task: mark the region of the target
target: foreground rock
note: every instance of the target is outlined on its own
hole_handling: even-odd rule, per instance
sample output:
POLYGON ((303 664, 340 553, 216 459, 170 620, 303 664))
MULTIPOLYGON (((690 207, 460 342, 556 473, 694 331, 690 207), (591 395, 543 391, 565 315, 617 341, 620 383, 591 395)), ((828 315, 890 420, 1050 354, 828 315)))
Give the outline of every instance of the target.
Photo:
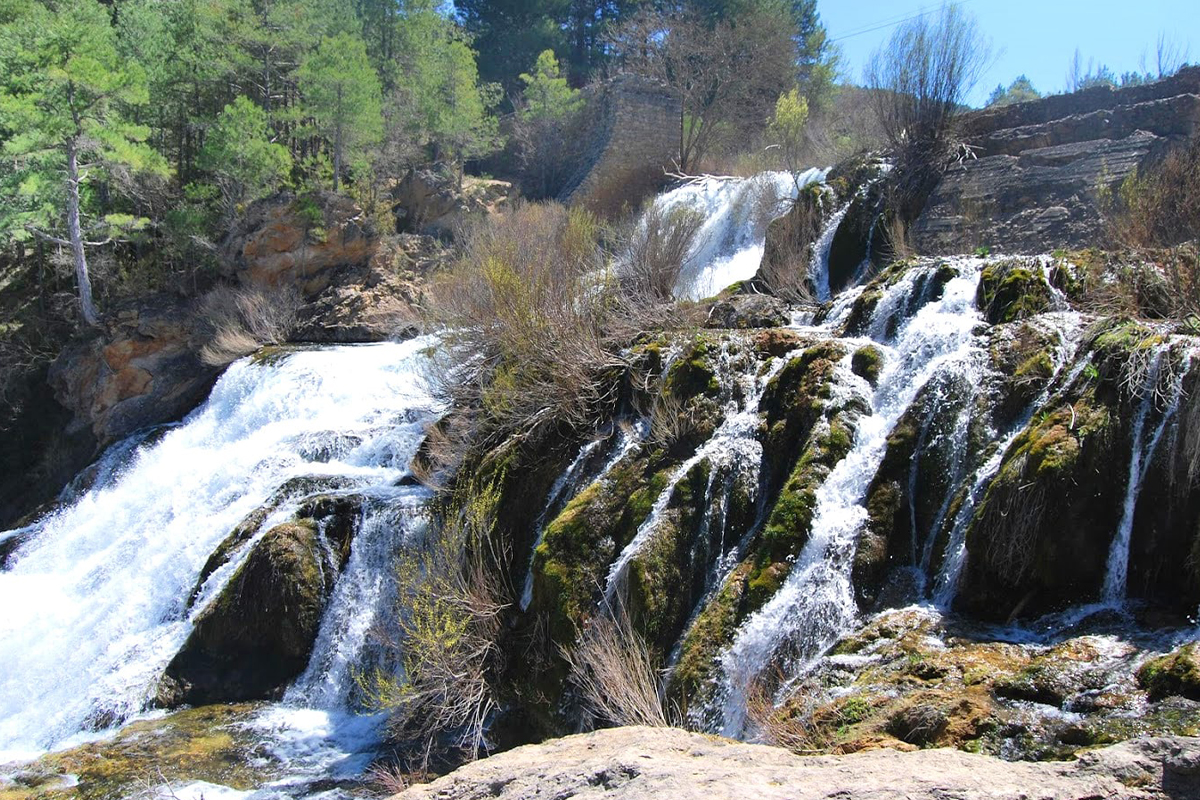
POLYGON ((405 799, 432 798, 443 800, 567 798, 578 797, 649 798, 705 797, 709 800, 763 798, 854 798, 861 800, 941 798, 1051 798, 1065 800, 1076 798, 1171 798, 1177 800, 1200 798, 1200 739, 1178 738, 1143 739, 1086 754, 1075 762, 1042 764, 1015 763, 949 750, 931 750, 909 753, 882 750, 842 757, 800 757, 782 749, 741 743, 675 730, 624 728, 593 732, 517 749, 474 763, 428 785, 414 787, 398 796, 405 799))

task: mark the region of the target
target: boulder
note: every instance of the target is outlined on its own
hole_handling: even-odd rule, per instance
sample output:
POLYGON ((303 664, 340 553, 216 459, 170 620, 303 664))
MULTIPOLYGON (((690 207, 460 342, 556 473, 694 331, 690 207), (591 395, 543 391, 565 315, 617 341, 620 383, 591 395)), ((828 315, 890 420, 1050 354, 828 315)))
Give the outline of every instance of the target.
POLYGON ((280 525, 266 532, 214 601, 198 615, 188 639, 166 669, 158 690, 157 703, 166 707, 277 698, 306 665, 329 596, 344 561, 339 541, 330 547, 321 541, 322 535, 315 520, 306 518, 280 525))
POLYGON ((736 294, 715 303, 711 309, 704 327, 722 329, 751 329, 778 328, 786 325, 789 320, 788 306, 784 301, 767 295, 753 294, 736 294))
POLYGON ((995 758, 948 750, 906 752, 879 750, 845 756, 801 757, 780 748, 748 744, 678 730, 633 727, 603 730, 518 748, 468 765, 430 784, 414 786, 396 797, 406 800, 483 800, 526 800, 611 797, 628 800, 673 797, 703 797, 716 800, 851 798, 858 800, 927 800, 950 797, 972 797, 1004 800, 1109 798, 1189 800, 1200 797, 1200 740, 1182 737, 1143 739, 1088 753, 1072 763, 1010 763, 995 758))
POLYGON ((1172 696, 1181 696, 1200 701, 1200 644, 1193 642, 1179 648, 1171 653, 1147 662, 1137 673, 1138 682, 1150 695, 1154 700, 1172 696))

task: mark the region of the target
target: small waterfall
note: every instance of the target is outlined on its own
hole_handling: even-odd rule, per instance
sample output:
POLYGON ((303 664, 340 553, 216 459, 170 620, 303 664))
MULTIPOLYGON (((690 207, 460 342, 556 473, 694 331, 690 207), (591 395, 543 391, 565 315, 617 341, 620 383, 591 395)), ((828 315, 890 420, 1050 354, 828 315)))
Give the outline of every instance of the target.
MULTIPOLYGON (((629 564, 641 551, 657 528, 678 484, 694 466, 705 460, 710 462, 713 476, 719 472, 736 473, 750 471, 756 476, 762 459, 762 446, 757 437, 760 420, 758 414, 759 403, 770 381, 786 361, 774 358, 770 368, 761 376, 738 376, 743 385, 741 392, 730 392, 733 396, 727 401, 724 419, 708 440, 672 472, 664 489, 656 499, 647 517, 611 566, 606 580, 605 597, 610 600, 623 579, 629 564)), ((706 506, 711 504, 711 498, 705 497, 706 506)))
MULTIPOLYGON (((142 446, 69 505, 37 523, 0 577, 0 751, 36 754, 144 710, 164 668, 189 635, 192 618, 237 566, 228 565, 210 578, 198 606, 189 609, 188 600, 208 556, 246 515, 265 504, 284 483, 296 478, 322 477, 387 504, 396 499, 416 514, 423 489, 398 487, 428 423, 440 410, 422 382, 422 352, 432 341, 427 337, 403 343, 299 351, 267 364, 245 359, 229 366, 206 401, 182 423, 142 446)), ((383 580, 394 536, 404 536, 404 526, 372 525, 369 512, 323 629, 307 685, 332 681, 358 646, 342 634, 360 621, 346 610, 374 600, 372 581, 383 580)))
MULTIPOLYGON (((757 678, 778 659, 786 677, 794 676, 850 627, 857 615, 850 574, 857 535, 867 516, 863 501, 885 451, 887 436, 923 385, 942 370, 971 370, 976 362, 973 332, 981 318, 973 304, 981 261, 959 260, 960 276, 948 281, 941 299, 927 304, 901 326, 890 346, 881 342, 887 360, 874 391, 850 371, 849 356, 839 366, 840 382, 870 398, 871 414, 860 418, 853 446, 818 491, 811 534, 784 584, 765 606, 742 625, 730 647, 721 656, 722 677, 723 733, 735 737, 744 731, 747 699, 757 678)), ((916 283, 903 279, 889 288, 880 308, 908 308, 916 283)))
POLYGON ((817 300, 822 303, 828 302, 831 298, 831 293, 829 275, 829 262, 832 245, 838 229, 850 208, 850 204, 846 203, 831 216, 813 247, 813 252, 809 270, 809 274, 817 293, 817 300))
MULTIPOLYGON (((530 552, 524 585, 519 607, 523 611, 528 609, 533 600, 534 584, 533 568, 537 550, 544 538, 546 526, 555 512, 563 507, 578 490, 588 463, 607 441, 609 437, 601 437, 585 444, 572 462, 551 488, 544 508, 537 521, 537 535, 530 552)), ((612 454, 606 461, 591 482, 603 481, 615 466, 638 445, 643 441, 647 432, 643 423, 630 429, 618 427, 617 441, 612 454)))
MULTIPOLYGON (((1045 405, 1056 388, 1059 375, 1075 358, 1083 331, 1083 318, 1073 311, 1046 315, 1043 319, 1053 325, 1059 341, 1053 360, 1054 372, 1046 387, 996 443, 991 455, 973 474, 970 487, 955 516, 941 566, 935 581, 932 595, 935 605, 944 610, 950 610, 957 592, 960 577, 967 558, 966 533, 977 506, 1001 466, 1011 444, 1025 430, 1037 409, 1045 405)), ((949 496, 935 525, 931 530, 923 563, 923 571, 926 576, 931 568, 931 550, 952 498, 949 496)), ((1061 386, 1063 390, 1070 387, 1087 365, 1087 360, 1078 362, 1061 386)))
POLYGON ((704 220, 675 291, 677 297, 698 300, 715 295, 734 283, 752 278, 759 269, 765 246, 766 228, 770 221, 784 212, 803 186, 824 180, 828 169, 810 169, 796 176, 788 172, 765 172, 750 178, 698 178, 659 196, 654 202, 658 209, 667 213, 689 209, 701 214, 704 220))
POLYGON ((1146 422, 1159 397, 1159 385, 1164 366, 1170 367, 1171 343, 1167 342, 1156 347, 1140 390, 1141 400, 1133 423, 1131 455, 1121 517, 1107 560, 1106 571, 1101 597, 1106 603, 1116 603, 1125 599, 1128 579, 1128 565, 1135 511, 1142 485, 1167 425, 1177 410, 1183 396, 1182 383, 1191 367, 1193 353, 1188 350, 1183 364, 1175 373, 1167 391, 1167 405, 1149 439, 1145 440, 1146 422))

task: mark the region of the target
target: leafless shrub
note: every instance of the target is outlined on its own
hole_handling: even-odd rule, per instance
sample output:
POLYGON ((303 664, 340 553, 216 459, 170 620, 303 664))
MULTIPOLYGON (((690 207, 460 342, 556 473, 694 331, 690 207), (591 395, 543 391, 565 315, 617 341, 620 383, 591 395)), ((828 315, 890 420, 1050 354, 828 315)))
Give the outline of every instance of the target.
POLYGON ((815 302, 809 271, 817 241, 826 222, 825 203, 819 195, 803 195, 787 213, 773 222, 758 275, 766 291, 791 303, 800 304, 811 304, 815 302))
POLYGON ((431 527, 426 545, 404 557, 397 566, 397 612, 401 637, 395 647, 402 654, 403 672, 399 677, 380 669, 360 680, 373 705, 390 713, 389 727, 396 740, 416 747, 418 752, 430 753, 436 744, 449 740, 471 759, 484 750, 486 725, 497 704, 492 678, 503 669, 503 653, 498 643, 508 593, 498 575, 490 545, 498 492, 493 486, 474 495, 454 517, 431 527))
POLYGON ((899 25, 887 42, 872 54, 865 72, 865 81, 874 102, 880 126, 893 152, 897 168, 891 180, 901 217, 914 216, 912 207, 918 204, 947 163, 955 147, 953 126, 966 98, 990 62, 990 45, 981 33, 974 17, 954 3, 943 6, 937 14, 921 14, 899 25))
POLYGON ((617 256, 616 273, 624 295, 635 300, 651 304, 670 303, 681 275, 686 273, 704 218, 700 213, 690 208, 664 209, 652 201, 641 216, 630 224, 617 256))
POLYGON ((633 627, 622 604, 617 604, 593 618, 574 646, 563 650, 562 655, 569 668, 569 678, 590 710, 599 718, 611 724, 669 727, 673 724, 666 710, 661 687, 660 672, 646 643, 633 627))
POLYGON ((599 227, 591 214, 554 204, 519 205, 504 217, 487 220, 466 232, 462 259, 431 285, 429 310, 434 322, 445 328, 445 344, 436 365, 435 384, 457 408, 476 414, 480 423, 478 446, 485 447, 511 434, 552 421, 582 427, 592 422, 598 408, 614 401, 615 386, 600 377, 606 371, 624 364, 606 341, 605 322, 611 311, 611 292, 597 240, 599 227))
MULTIPOLYGON (((1200 238, 1200 139, 1194 139, 1190 144, 1170 153, 1157 165, 1141 173, 1134 172, 1122 182, 1116 197, 1116 212, 1112 224, 1113 237, 1121 244, 1138 247, 1168 247, 1200 238)), ((1190 276, 1193 292, 1199 289, 1194 271, 1190 276)))
POLYGON ((734 19, 711 24, 697 9, 676 6, 665 11, 647 10, 635 14, 612 32, 608 43, 619 69, 668 84, 680 96, 688 123, 682 132, 680 169, 691 170, 723 139, 744 142, 763 128, 778 97, 792 86, 796 72, 795 24, 785 9, 763 5, 749 8, 734 19))
POLYGON ((674 392, 663 391, 657 394, 651 407, 650 418, 649 443, 669 451, 692 438, 696 433, 698 428, 696 416, 674 392))
MULTIPOLYGON (((827 708, 820 686, 801 687, 785 705, 776 706, 769 683, 759 680, 752 685, 747 696, 747 719, 756 739, 764 743, 785 748, 799 754, 811 754, 827 752, 836 744, 836 731, 840 724, 839 720, 824 719, 821 712, 827 708)), ((773 680, 770 685, 776 685, 779 680, 773 680)))
POLYGON ((279 344, 286 341, 297 325, 297 313, 302 301, 299 293, 294 287, 282 287, 274 289, 223 286, 213 289, 200 300, 199 313, 210 333, 209 341, 201 348, 201 360, 211 366, 224 366, 269 344, 279 344))

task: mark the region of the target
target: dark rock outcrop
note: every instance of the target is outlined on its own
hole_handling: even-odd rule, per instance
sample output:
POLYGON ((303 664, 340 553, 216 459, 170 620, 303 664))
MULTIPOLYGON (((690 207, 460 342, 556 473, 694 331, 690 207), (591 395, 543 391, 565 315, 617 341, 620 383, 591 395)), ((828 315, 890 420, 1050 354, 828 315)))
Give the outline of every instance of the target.
MULTIPOLYGON (((348 553, 348 532, 335 525, 337 533, 327 545, 320 540, 325 535, 315 519, 303 518, 296 522, 279 525, 265 533, 222 591, 198 617, 187 641, 165 670, 156 700, 165 707, 276 698, 306 665, 329 594, 348 553)), ((325 512, 332 516, 337 512, 332 502, 325 512)))
POLYGON ((449 165, 440 164, 411 169, 392 190, 399 229, 411 233, 444 237, 456 234, 461 226, 471 219, 501 211, 517 193, 510 182, 466 176, 460 180, 457 170, 449 165))

